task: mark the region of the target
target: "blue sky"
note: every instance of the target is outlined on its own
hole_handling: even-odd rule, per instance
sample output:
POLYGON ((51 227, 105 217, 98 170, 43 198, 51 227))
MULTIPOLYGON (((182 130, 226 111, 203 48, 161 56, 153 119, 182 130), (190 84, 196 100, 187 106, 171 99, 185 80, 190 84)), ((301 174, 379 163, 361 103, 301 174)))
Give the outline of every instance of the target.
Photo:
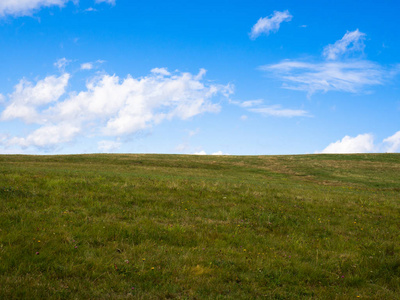
POLYGON ((57 0, 1 0, 0 9, 0 153, 54 154, 111 152, 132 153, 230 154, 239 155, 325 153, 400 152, 400 41, 398 37, 400 5, 399 1, 289 1, 181 0, 173 1, 95 0, 79 1, 57 0))

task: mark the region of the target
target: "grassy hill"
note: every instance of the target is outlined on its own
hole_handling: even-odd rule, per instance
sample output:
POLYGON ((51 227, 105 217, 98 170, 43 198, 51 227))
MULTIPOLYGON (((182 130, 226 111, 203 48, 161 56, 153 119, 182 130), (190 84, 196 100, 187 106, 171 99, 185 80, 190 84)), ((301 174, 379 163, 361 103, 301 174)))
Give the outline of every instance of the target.
POLYGON ((22 156, 0 155, 0 299, 167 299, 303 299, 400 299, 400 154, 272 156, 199 156, 163 155, 125 155, 22 156))

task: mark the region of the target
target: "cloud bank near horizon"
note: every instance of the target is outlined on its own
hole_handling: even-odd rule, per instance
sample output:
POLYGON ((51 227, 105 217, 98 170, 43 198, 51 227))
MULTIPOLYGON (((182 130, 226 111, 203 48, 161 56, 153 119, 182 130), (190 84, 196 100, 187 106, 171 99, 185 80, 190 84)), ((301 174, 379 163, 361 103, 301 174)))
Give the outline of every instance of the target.
POLYGON ((384 139, 381 143, 375 144, 373 135, 369 133, 359 135, 355 137, 346 136, 339 140, 328 145, 325 149, 318 153, 340 154, 361 153, 385 152, 392 153, 400 151, 400 130, 393 135, 389 137, 384 139))
MULTIPOLYGON (((2 122, 17 120, 39 127, 25 136, 3 136, 0 142, 6 149, 15 146, 22 148, 34 147, 43 149, 57 147, 61 144, 71 142, 80 136, 117 137, 128 136, 140 131, 149 129, 165 121, 175 119, 186 120, 204 113, 218 113, 221 108, 218 99, 227 98, 232 92, 232 85, 223 85, 210 83, 204 79, 206 72, 203 68, 197 74, 176 71, 172 74, 163 68, 155 68, 146 77, 134 78, 130 75, 122 79, 115 75, 104 74, 93 77, 88 80, 84 90, 66 92, 71 76, 68 72, 57 77, 52 75, 33 83, 23 79, 14 87, 14 92, 8 95, 8 100, 2 102, 5 107, 0 116, 2 122)), ((99 149, 103 151, 116 148, 120 143, 103 142, 99 144, 99 149)))

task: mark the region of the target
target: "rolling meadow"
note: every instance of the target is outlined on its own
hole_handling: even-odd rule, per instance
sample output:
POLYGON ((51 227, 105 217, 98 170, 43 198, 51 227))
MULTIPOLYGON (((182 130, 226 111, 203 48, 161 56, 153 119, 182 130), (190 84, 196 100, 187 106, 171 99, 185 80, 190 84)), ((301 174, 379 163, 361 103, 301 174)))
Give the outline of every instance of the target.
POLYGON ((257 156, 200 156, 178 155, 94 154, 90 155, 40 156, 0 155, 0 299, 315 299, 400 299, 400 154, 257 156))

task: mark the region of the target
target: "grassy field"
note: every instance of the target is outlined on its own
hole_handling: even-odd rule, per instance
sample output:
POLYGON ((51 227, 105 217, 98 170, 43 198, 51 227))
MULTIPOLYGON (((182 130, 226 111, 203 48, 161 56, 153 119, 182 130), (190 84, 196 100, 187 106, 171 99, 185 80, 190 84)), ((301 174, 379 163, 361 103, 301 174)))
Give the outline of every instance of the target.
POLYGON ((0 299, 258 299, 400 299, 400 154, 273 156, 192 156, 170 155, 125 155, 22 156, 0 155, 0 299))

